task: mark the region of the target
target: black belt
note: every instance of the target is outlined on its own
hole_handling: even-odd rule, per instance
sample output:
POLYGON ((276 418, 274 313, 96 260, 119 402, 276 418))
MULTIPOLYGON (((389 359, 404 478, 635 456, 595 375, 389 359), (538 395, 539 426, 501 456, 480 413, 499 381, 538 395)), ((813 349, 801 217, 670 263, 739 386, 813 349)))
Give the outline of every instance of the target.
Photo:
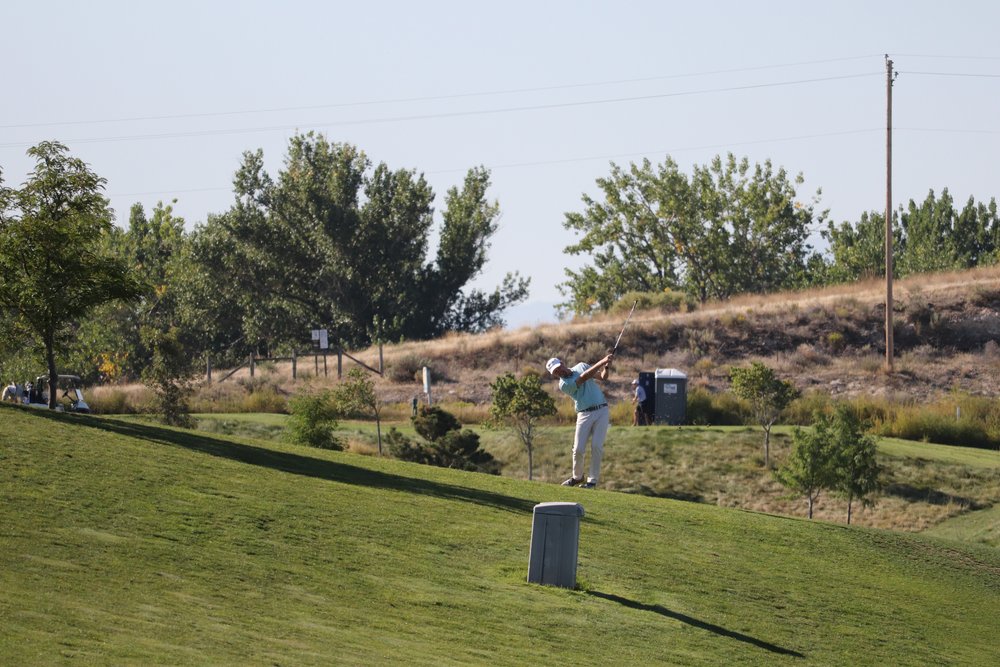
POLYGON ((599 409, 607 407, 608 405, 607 403, 603 403, 598 405, 582 409, 578 412, 590 412, 595 411, 599 409))

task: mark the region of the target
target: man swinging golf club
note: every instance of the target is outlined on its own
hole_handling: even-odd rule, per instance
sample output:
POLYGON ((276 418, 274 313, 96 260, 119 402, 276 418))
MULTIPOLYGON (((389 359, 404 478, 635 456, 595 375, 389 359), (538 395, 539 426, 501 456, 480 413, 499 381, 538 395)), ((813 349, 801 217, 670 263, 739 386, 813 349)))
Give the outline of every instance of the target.
POLYGON ((609 373, 608 367, 615 354, 611 352, 593 365, 579 363, 569 369, 559 358, 553 357, 546 362, 546 370, 554 377, 559 379, 559 390, 574 399, 577 418, 572 457, 572 476, 561 484, 565 486, 580 486, 584 488, 594 488, 599 480, 603 446, 609 425, 609 411, 607 402, 595 379, 606 380, 609 373), (589 475, 584 479, 584 459, 588 438, 591 444, 589 475))

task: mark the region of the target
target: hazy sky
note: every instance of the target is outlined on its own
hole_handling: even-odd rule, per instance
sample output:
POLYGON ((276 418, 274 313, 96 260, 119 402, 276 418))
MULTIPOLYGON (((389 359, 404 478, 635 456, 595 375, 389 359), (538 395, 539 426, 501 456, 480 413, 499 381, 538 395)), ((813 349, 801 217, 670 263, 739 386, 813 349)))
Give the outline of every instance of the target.
POLYGON ((897 205, 947 187, 958 202, 1000 195, 996 164, 1000 146, 1000 3, 987 1, 627 1, 330 1, 68 2, 5 0, 0 7, 3 101, 0 105, 0 165, 6 185, 20 185, 32 165, 24 151, 41 140, 60 140, 104 178, 119 224, 126 224, 131 204, 174 200, 190 229, 231 205, 231 179, 245 150, 263 149, 270 173, 280 170, 289 138, 297 131, 320 130, 332 141, 354 143, 375 162, 422 171, 436 190, 439 210, 445 193, 475 164, 490 168, 502 215, 485 272, 475 285, 490 290, 512 269, 532 278, 530 303, 508 318, 513 325, 549 318, 565 270, 588 261, 562 252, 576 237, 563 228, 564 212, 582 210, 581 198, 616 163, 673 157, 685 171, 725 152, 773 163, 807 179, 798 194, 806 202, 822 187, 820 205, 835 221, 856 220, 863 211, 885 209, 885 53, 900 73, 894 88, 894 200, 897 205))

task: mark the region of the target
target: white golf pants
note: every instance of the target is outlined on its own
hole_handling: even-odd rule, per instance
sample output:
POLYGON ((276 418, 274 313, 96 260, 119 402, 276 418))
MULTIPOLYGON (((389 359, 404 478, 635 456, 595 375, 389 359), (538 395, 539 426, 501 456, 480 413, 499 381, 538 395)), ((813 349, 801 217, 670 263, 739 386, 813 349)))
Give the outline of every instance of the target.
POLYGON ((572 475, 574 479, 580 479, 583 475, 586 445, 589 438, 591 445, 591 451, 588 481, 598 483, 604 443, 608 431, 610 413, 609 408, 606 406, 590 412, 582 411, 577 413, 577 418, 574 443, 572 454, 572 475))

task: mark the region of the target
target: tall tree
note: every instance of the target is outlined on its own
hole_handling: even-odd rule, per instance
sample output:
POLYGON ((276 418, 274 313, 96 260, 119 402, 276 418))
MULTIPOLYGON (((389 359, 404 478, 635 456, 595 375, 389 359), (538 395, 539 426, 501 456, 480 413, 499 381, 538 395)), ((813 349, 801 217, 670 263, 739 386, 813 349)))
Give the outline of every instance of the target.
POLYGON ((349 345, 366 344, 378 335, 388 338, 429 338, 452 328, 476 331, 497 323, 502 309, 526 298, 528 281, 512 273, 491 295, 476 291, 464 293, 464 286, 481 272, 499 211, 497 204, 488 200, 489 174, 483 168, 470 170, 461 188, 449 189, 435 261, 426 261, 433 220, 434 193, 424 177, 411 170, 390 170, 384 163, 373 167, 367 156, 352 145, 329 143, 323 136, 310 133, 291 138, 283 171, 274 179, 263 169, 263 152, 247 153, 234 181, 237 199, 228 213, 211 219, 200 233, 215 244, 199 246, 204 255, 218 261, 204 266, 213 280, 237 285, 243 333, 247 339, 289 344, 311 328, 324 327, 349 345), (211 252, 212 247, 226 249, 223 253, 211 252))
MULTIPOLYGON (((877 212, 863 212, 857 224, 844 221, 839 226, 830 221, 821 234, 829 244, 830 264, 827 273, 828 280, 833 283, 852 282, 857 280, 876 278, 885 275, 885 215, 877 212)), ((894 215, 893 228, 894 247, 900 247, 902 243, 902 231, 894 215)), ((894 276, 899 274, 898 264, 894 264, 894 276)))
POLYGON ((919 206, 911 199, 906 210, 901 213, 900 222, 903 232, 903 239, 895 260, 898 264, 900 277, 918 273, 949 270, 958 268, 959 263, 956 245, 955 224, 957 213, 947 187, 938 198, 932 190, 919 206))
POLYGON ((103 379, 138 378, 154 360, 154 343, 169 335, 176 350, 188 350, 193 342, 181 317, 180 304, 188 290, 183 281, 191 266, 188 261, 190 240, 184 229, 185 220, 175 215, 172 204, 158 202, 148 218, 142 204, 134 204, 130 211, 128 227, 124 230, 114 228, 104 241, 108 252, 124 259, 137 274, 144 276, 145 292, 137 299, 128 303, 112 302, 99 306, 81 323, 73 355, 81 366, 90 366, 98 370, 103 379))
POLYGON ((603 200, 584 196, 585 211, 567 213, 563 226, 581 235, 579 241, 565 249, 569 254, 588 254, 594 263, 577 271, 566 270, 568 280, 559 287, 570 299, 563 306, 578 313, 607 309, 627 291, 647 292, 681 288, 701 301, 746 292, 764 292, 807 284, 812 250, 807 241, 814 219, 822 222, 826 214, 813 212, 817 199, 806 205, 797 200, 795 187, 803 182, 801 174, 791 181, 784 169, 773 167, 769 161, 751 166, 748 159, 737 160, 731 153, 724 159, 717 157, 706 166, 695 166, 689 178, 670 157, 655 167, 647 160, 626 170, 613 164, 610 177, 597 180, 603 200))
POLYGON ((70 156, 66 147, 56 142, 43 142, 27 151, 37 164, 21 189, 0 188, 0 308, 9 309, 24 323, 44 349, 49 381, 49 408, 56 407, 58 376, 55 358, 71 337, 71 325, 100 304, 119 299, 135 299, 142 293, 142 284, 123 259, 102 251, 102 238, 112 231, 112 213, 103 194, 105 179, 98 176, 81 160, 70 156))

